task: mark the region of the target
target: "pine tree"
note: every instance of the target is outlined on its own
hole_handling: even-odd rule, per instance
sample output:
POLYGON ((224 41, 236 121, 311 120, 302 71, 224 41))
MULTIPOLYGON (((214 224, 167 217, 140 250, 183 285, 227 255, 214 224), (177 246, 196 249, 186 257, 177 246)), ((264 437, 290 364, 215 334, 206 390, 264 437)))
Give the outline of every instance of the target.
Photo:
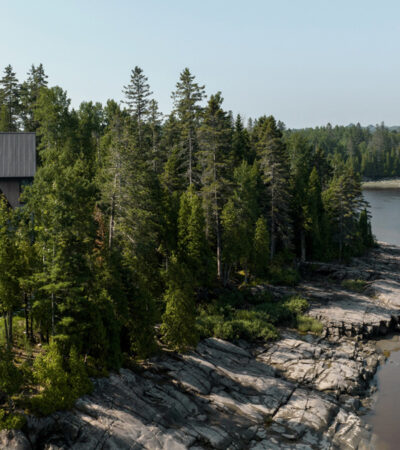
POLYGON ((205 235, 205 223, 201 200, 195 191, 193 184, 181 197, 178 221, 178 261, 184 263, 189 271, 194 282, 195 286, 203 286, 208 284, 210 277, 212 264, 211 257, 205 235))
POLYGON ((323 259, 323 255, 328 253, 327 243, 326 229, 324 231, 324 212, 322 200, 322 191, 319 176, 316 167, 314 167, 311 172, 308 182, 307 189, 306 206, 304 212, 307 236, 307 240, 310 244, 310 252, 312 256, 317 259, 323 259))
POLYGON ((234 161, 235 166, 238 166, 241 162, 243 160, 250 164, 254 163, 255 155, 251 148, 250 143, 250 139, 248 131, 244 128, 241 116, 238 114, 234 125, 234 129, 232 137, 232 150, 234 161))
POLYGON ((168 272, 168 280, 167 289, 164 295, 164 300, 166 304, 166 310, 162 317, 163 321, 161 330, 167 343, 173 348, 181 351, 196 345, 198 341, 198 337, 195 325, 196 313, 192 280, 190 271, 188 271, 184 263, 178 262, 176 258, 172 256, 168 272))
POLYGON ((175 111, 180 121, 181 131, 181 145, 183 150, 186 167, 186 171, 185 176, 189 185, 194 182, 195 174, 195 166, 196 162, 195 158, 197 149, 197 130, 202 109, 199 104, 205 97, 205 93, 204 86, 199 85, 195 82, 195 78, 190 72, 187 67, 181 72, 179 81, 176 85, 176 91, 171 94, 174 101, 175 111))
POLYGON ((207 106, 204 112, 203 122, 199 131, 200 151, 199 157, 203 168, 201 178, 202 190, 208 235, 215 237, 215 243, 217 266, 217 275, 218 279, 222 279, 222 264, 221 229, 220 216, 227 194, 228 174, 231 167, 231 129, 229 117, 222 107, 223 100, 220 92, 211 96, 207 106))
POLYGON ((16 212, 10 208, 2 194, 0 196, 0 310, 4 319, 4 326, 7 345, 11 347, 13 340, 13 314, 16 309, 21 306, 22 300, 22 290, 19 282, 19 278, 22 274, 22 267, 23 256, 18 248, 15 228, 16 224, 15 218, 16 212))
POLYGON ((365 202, 362 197, 361 184, 359 179, 353 172, 347 172, 333 178, 327 190, 323 192, 323 201, 332 229, 332 237, 337 246, 337 255, 340 260, 352 253, 351 248, 356 234, 358 230, 358 219, 360 210, 364 208, 365 202))
POLYGON ((158 104, 156 100, 152 99, 149 103, 149 120, 148 124, 151 132, 151 154, 150 158, 151 164, 153 170, 156 174, 160 174, 162 170, 163 164, 165 162, 160 148, 161 130, 162 119, 163 115, 159 112, 158 108, 158 104))
MULTIPOLYGON (((14 71, 11 65, 8 65, 4 70, 4 75, 0 81, 0 104, 6 107, 7 111, 6 116, 8 120, 8 124, 2 123, 3 126, 7 125, 5 129, 0 130, 1 131, 11 131, 9 132, 17 131, 19 126, 18 119, 20 111, 20 88, 18 80, 14 71)), ((4 112, 3 115, 2 122, 4 121, 4 112)))
POLYGON ((270 242, 266 219, 263 217, 259 217, 256 222, 253 243, 252 248, 252 252, 251 269, 256 276, 262 278, 266 275, 270 258, 270 242))
POLYGON ((306 260, 306 231, 308 227, 307 206, 307 186, 311 169, 312 149, 302 133, 293 133, 288 140, 288 150, 290 157, 290 168, 291 176, 290 180, 292 199, 291 212, 295 238, 295 241, 300 243, 300 253, 302 262, 306 260))
POLYGON ((290 195, 288 183, 289 175, 288 156, 286 147, 282 139, 282 133, 277 127, 275 119, 271 116, 260 119, 259 124, 260 132, 259 147, 260 163, 263 174, 263 180, 266 186, 269 200, 270 240, 270 258, 274 258, 279 241, 287 249, 291 246, 292 230, 292 225, 290 217, 290 195))
POLYGON ((150 105, 150 100, 149 98, 152 94, 148 82, 148 78, 144 75, 143 71, 140 67, 136 66, 131 72, 130 83, 126 86, 124 86, 123 92, 126 98, 125 102, 128 106, 128 109, 136 123, 137 127, 137 139, 136 144, 141 151, 143 144, 143 130, 144 124, 150 113, 149 109, 150 105))
POLYGON ((241 266, 245 273, 246 282, 247 281, 251 256, 255 225, 258 215, 258 204, 257 200, 258 194, 258 171, 256 165, 250 166, 244 161, 234 171, 234 187, 232 196, 226 204, 222 211, 221 220, 223 231, 223 250, 224 272, 224 283, 228 281, 232 266, 241 266))
POLYGON ((21 84, 21 114, 24 131, 35 132, 39 126, 39 124, 35 119, 35 115, 34 113, 39 94, 41 88, 47 87, 48 82, 47 80, 48 76, 46 75, 42 63, 38 66, 32 65, 28 74, 28 79, 21 84))

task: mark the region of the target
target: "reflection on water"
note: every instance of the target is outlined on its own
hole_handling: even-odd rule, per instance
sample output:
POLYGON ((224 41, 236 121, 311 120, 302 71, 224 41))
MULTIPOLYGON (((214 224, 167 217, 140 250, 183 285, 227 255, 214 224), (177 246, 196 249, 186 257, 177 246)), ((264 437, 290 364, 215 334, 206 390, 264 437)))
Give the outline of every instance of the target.
MULTIPOLYGON (((379 367, 376 376, 378 390, 374 396, 374 404, 372 410, 365 418, 372 427, 373 432, 378 437, 374 445, 375 450, 400 450, 400 420, 399 416, 400 402, 400 336, 396 335, 377 342, 378 351, 382 352, 387 358, 386 363, 379 367)), ((378 240, 386 242, 400 246, 400 189, 367 189, 363 191, 365 199, 370 203, 372 230, 378 240)))
POLYGON ((377 387, 378 389, 375 395, 373 409, 365 418, 366 422, 370 424, 374 433, 377 437, 374 447, 377 450, 398 450, 400 447, 400 425, 399 416, 400 394, 400 335, 395 335, 388 338, 382 339, 377 342, 378 351, 384 354, 387 358, 386 363, 379 367, 376 375, 377 387))
POLYGON ((398 188, 392 189, 363 189, 364 198, 370 203, 370 211, 372 215, 372 231, 378 240, 397 245, 400 245, 400 189, 398 188))

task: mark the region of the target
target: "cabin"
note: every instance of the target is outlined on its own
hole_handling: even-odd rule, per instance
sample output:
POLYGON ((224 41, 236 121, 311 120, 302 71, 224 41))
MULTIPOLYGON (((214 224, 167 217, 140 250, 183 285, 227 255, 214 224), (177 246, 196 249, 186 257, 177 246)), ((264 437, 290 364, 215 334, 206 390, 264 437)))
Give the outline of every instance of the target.
POLYGON ((21 207, 20 195, 25 185, 32 183, 36 170, 36 138, 35 133, 27 132, 0 132, 0 191, 5 197, 12 208, 21 207))

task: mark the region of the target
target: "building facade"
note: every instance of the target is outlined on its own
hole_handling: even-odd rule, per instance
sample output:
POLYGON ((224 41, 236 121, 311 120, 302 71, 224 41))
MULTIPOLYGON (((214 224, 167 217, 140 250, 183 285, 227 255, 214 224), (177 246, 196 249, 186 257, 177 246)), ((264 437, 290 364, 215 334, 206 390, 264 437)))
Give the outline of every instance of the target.
POLYGON ((6 198, 9 203, 13 208, 21 206, 20 195, 25 185, 32 183, 36 170, 36 138, 35 133, 15 132, 0 132, 0 191, 6 198))

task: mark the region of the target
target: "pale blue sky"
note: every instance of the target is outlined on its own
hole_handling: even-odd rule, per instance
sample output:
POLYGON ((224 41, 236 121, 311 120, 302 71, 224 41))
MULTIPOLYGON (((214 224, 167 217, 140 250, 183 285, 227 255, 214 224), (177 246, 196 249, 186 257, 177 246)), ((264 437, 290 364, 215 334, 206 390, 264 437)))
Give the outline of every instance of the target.
POLYGON ((208 94, 221 90, 225 99, 225 107, 248 117, 256 117, 262 114, 272 114, 292 128, 327 124, 346 124, 359 121, 364 125, 385 121, 389 125, 400 125, 400 1, 340 0, 213 0, 192 1, 188 0, 79 0, 0 0, 1 21, 0 30, 0 66, 12 65, 20 78, 24 78, 31 63, 43 63, 51 85, 57 84, 66 89, 76 107, 82 100, 105 101, 110 97, 120 101, 122 86, 128 82, 130 71, 135 65, 143 67, 162 111, 166 113, 171 109, 170 95, 183 68, 188 66, 201 84, 205 84, 208 94))

